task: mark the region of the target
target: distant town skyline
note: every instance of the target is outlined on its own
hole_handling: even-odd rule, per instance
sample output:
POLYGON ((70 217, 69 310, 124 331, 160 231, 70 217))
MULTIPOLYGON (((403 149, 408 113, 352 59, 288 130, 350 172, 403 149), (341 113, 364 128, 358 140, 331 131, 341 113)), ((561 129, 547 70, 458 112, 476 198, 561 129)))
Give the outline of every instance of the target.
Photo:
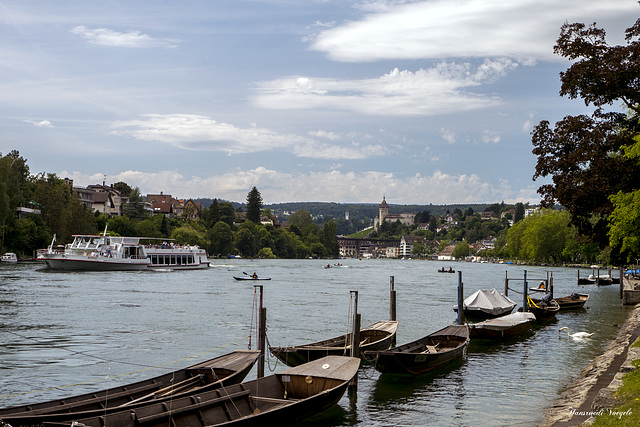
POLYGON ((232 2, 172 2, 165 0, 87 2, 79 0, 65 2, 2 0, 0 4, 0 58, 0 153, 18 150, 34 174, 45 172, 72 179, 77 186, 124 181, 144 194, 166 192, 185 198, 219 198, 242 203, 253 186, 259 188, 265 204, 301 202, 378 203, 385 194, 394 204, 539 203, 537 188, 547 182, 532 180, 536 161, 529 132, 543 119, 554 123, 567 115, 590 114, 592 110, 581 101, 559 97, 560 75, 571 63, 552 52, 563 23, 581 22, 605 29, 609 45, 624 44, 624 30, 635 23, 640 9, 636 0, 523 0, 497 3, 484 0, 313 0, 302 2, 275 0, 239 0, 232 2))

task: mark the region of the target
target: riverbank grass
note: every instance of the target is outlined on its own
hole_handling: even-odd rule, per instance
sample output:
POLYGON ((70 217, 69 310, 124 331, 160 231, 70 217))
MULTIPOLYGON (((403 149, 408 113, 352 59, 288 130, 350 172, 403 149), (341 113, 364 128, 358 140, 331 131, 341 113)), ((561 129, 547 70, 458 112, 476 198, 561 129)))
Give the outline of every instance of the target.
MULTIPOLYGON (((616 394, 617 400, 622 403, 618 407, 607 410, 603 410, 597 417, 593 425, 595 427, 615 427, 638 426, 638 419, 640 416, 640 359, 637 359, 632 362, 637 369, 624 375, 623 380, 623 384, 618 390, 616 394)), ((640 347, 640 339, 631 346, 634 347, 640 347)))

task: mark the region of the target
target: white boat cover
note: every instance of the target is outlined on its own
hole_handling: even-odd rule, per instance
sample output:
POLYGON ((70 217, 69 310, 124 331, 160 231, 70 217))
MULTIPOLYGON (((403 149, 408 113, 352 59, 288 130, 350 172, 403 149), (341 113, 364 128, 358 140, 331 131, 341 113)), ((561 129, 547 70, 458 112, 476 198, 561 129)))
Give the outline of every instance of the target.
POLYGON ((465 310, 480 311, 493 315, 499 315, 503 313, 510 312, 517 304, 494 288, 489 290, 478 290, 464 300, 464 306, 465 310))
POLYGON ((499 331, 508 329, 522 323, 531 322, 537 320, 534 314, 530 312, 517 312, 511 314, 499 317, 474 324, 470 327, 476 328, 480 328, 499 331))

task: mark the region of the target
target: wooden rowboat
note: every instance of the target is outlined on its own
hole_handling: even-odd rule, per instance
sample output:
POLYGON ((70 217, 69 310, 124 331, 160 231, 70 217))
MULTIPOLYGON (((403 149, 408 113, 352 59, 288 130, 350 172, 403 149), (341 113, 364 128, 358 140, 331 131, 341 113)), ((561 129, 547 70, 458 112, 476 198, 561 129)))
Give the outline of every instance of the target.
POLYGON ((536 319, 535 314, 528 312, 518 312, 477 323, 469 324, 470 332, 471 339, 504 339, 517 336, 531 329, 533 323, 536 319))
POLYGON ((365 351, 364 355, 374 366, 377 370, 383 373, 404 373, 416 375, 424 373, 463 357, 469 343, 469 329, 468 325, 456 326, 451 325, 413 342, 385 350, 375 351, 365 351))
POLYGON ((554 298, 559 305, 561 310, 566 310, 583 308, 585 304, 589 298, 588 294, 574 293, 569 296, 557 298, 554 298))
MULTIPOLYGON (((105 426, 122 427, 152 427, 161 426, 184 427, 198 427, 224 425, 279 425, 284 421, 288 424, 318 413, 336 404, 342 397, 350 382, 357 373, 361 361, 357 358, 338 356, 330 356, 265 377, 242 383, 183 397, 176 397, 169 402, 161 403, 151 403, 141 407, 132 409, 125 408, 118 412, 84 418, 75 418, 71 421, 60 422, 44 420, 39 421, 49 426, 72 426, 101 427, 105 426)), ((10 423, 14 427, 27 424, 10 423)))
POLYGON ((154 402, 161 402, 242 382, 251 370, 260 356, 260 351, 238 350, 189 367, 153 378, 126 385, 86 394, 26 405, 0 409, 0 419, 15 426, 25 425, 41 425, 43 420, 71 420, 81 415, 85 417, 139 407, 154 402))
MULTIPOLYGON (((349 355, 351 348, 351 334, 347 334, 337 337, 313 343, 298 346, 278 347, 270 347, 271 353, 288 366, 297 366, 328 355, 349 355)), ((360 330, 360 351, 388 349, 391 345, 396 335, 398 325, 398 321, 379 321, 360 330)))

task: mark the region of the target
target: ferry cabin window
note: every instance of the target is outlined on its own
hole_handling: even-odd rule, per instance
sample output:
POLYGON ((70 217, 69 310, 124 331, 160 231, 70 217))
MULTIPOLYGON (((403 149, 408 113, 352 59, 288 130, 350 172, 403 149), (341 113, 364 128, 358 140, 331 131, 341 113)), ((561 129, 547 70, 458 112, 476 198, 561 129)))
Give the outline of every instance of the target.
POLYGON ((184 255, 151 255, 150 257, 152 265, 186 265, 194 263, 194 258, 192 254, 184 255))

